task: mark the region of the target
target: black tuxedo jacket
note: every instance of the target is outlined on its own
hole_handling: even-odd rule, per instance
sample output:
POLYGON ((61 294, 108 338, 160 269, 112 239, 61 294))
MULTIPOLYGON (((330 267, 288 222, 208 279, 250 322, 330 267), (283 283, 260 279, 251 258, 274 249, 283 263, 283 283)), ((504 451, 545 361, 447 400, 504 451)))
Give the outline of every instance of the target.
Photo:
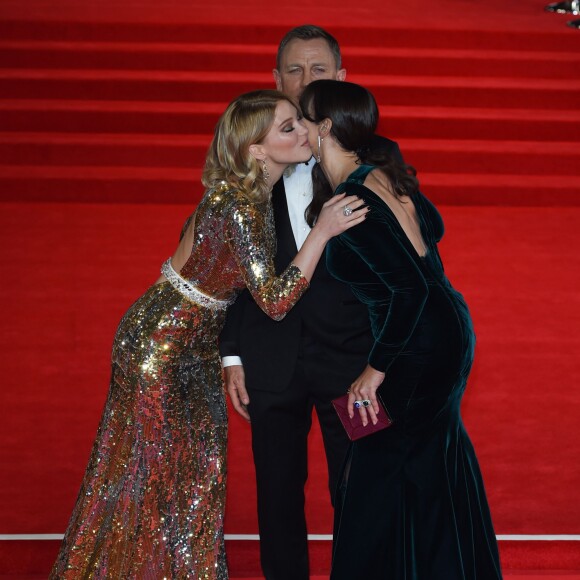
MULTIPOLYGON (((242 292, 228 312, 225 326, 220 337, 220 356, 236 355, 241 357, 244 368, 247 389, 280 392, 286 388, 292 377, 299 350, 301 336, 306 335, 314 338, 323 347, 328 364, 344 370, 345 376, 355 376, 363 370, 373 343, 367 308, 355 298, 349 286, 333 278, 327 271, 325 256, 323 255, 312 278, 309 289, 282 321, 273 321, 258 307, 247 290, 242 292)), ((282 272, 295 257, 297 249, 290 221, 283 179, 279 179, 273 189, 272 196, 277 242, 275 261, 276 273, 282 272)), ((395 142, 377 136, 377 145, 386 148, 394 158, 403 161, 398 146, 395 142)), ((344 384, 337 387, 336 397, 345 392, 344 384)))

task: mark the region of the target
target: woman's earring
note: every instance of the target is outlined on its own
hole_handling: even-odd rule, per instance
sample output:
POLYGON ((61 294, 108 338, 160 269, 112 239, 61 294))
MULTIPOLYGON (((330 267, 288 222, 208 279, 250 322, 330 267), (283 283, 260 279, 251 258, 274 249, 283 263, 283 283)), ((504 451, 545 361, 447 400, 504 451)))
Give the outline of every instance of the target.
POLYGON ((266 184, 268 183, 270 176, 267 166, 266 160, 263 160, 262 170, 263 172, 263 177, 266 184))
POLYGON ((319 134, 317 138, 318 140, 318 149, 316 158, 316 162, 319 163, 321 162, 321 146, 323 139, 319 134))

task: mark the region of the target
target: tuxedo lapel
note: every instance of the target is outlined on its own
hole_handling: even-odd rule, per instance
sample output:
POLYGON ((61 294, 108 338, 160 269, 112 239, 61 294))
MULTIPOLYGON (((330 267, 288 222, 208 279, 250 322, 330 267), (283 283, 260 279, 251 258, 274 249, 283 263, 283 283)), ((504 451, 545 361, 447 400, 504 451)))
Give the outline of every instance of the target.
POLYGON ((289 256, 293 258, 297 252, 296 240, 295 240, 290 221, 288 207, 283 179, 282 177, 274 186, 272 194, 272 201, 278 247, 277 250, 277 256, 284 255, 289 256))

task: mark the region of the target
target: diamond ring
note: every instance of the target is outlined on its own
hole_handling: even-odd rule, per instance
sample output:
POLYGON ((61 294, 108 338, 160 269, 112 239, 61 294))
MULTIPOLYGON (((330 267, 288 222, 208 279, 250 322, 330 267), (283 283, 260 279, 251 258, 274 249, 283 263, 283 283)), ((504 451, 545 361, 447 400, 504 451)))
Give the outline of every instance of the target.
POLYGON ((350 216, 353 212, 352 208, 350 206, 346 205, 343 208, 343 215, 346 217, 350 216))

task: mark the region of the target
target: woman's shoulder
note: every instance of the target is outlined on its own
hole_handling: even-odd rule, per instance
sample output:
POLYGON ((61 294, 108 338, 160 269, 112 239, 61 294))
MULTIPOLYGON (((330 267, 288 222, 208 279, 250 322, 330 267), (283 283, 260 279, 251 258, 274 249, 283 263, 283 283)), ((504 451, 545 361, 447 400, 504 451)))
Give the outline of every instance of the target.
POLYGON ((226 181, 221 181, 214 186, 207 189, 204 194, 200 204, 208 207, 214 210, 220 209, 227 209, 238 206, 242 206, 247 204, 247 197, 240 188, 226 181))
POLYGON ((339 186, 336 193, 346 192, 348 194, 355 194, 362 196, 380 197, 375 189, 381 190, 390 187, 390 182, 387 176, 376 167, 372 165, 362 165, 350 174, 346 181, 339 186))
POLYGON ((221 181, 215 186, 206 191, 200 205, 205 207, 207 211, 221 215, 226 221, 241 222, 242 218, 257 219, 264 211, 264 206, 267 201, 260 201, 255 199, 241 188, 225 181, 221 181))
POLYGON ((206 190, 202 200, 211 203, 217 203, 231 200, 239 194, 239 188, 224 180, 222 180, 206 190))

